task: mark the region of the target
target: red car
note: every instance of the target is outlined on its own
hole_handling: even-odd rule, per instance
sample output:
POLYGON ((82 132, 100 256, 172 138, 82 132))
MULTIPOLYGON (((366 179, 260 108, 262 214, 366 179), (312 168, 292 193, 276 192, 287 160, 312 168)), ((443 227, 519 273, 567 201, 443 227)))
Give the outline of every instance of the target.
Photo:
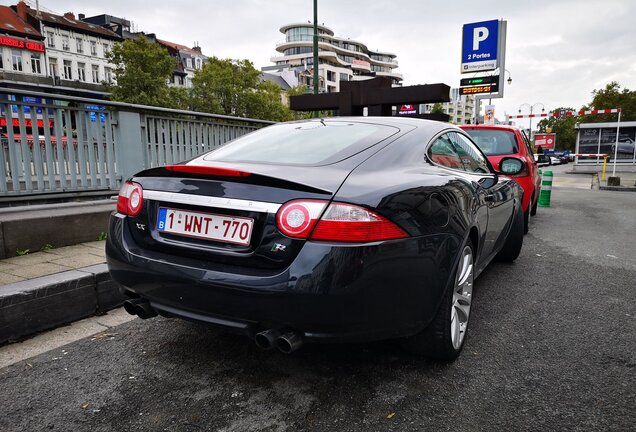
POLYGON ((499 164, 502 158, 511 156, 521 159, 525 164, 524 170, 519 174, 512 176, 523 189, 524 193, 522 207, 524 214, 524 233, 528 232, 529 217, 536 214, 539 193, 541 181, 530 143, 524 133, 515 127, 502 125, 461 125, 460 127, 467 132, 488 158, 495 170, 499 171, 499 164))

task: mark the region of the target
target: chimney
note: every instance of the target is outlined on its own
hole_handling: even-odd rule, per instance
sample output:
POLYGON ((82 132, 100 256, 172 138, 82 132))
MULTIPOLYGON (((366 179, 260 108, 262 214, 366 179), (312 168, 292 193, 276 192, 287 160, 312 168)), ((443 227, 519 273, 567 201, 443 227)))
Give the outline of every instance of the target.
POLYGON ((75 21, 75 14, 74 16, 73 12, 66 12, 64 15, 64 17, 72 21, 75 21))
POLYGON ((195 46, 191 48, 193 49, 191 50, 193 50, 199 53, 200 54, 202 54, 202 51, 200 46, 195 46))
POLYGON ((24 1, 20 1, 17 5, 17 14, 22 20, 27 21, 27 10, 28 6, 26 5, 24 1))
POLYGON ((81 13, 77 15, 79 16, 78 17, 80 21, 84 20, 85 18, 85 14, 81 13))

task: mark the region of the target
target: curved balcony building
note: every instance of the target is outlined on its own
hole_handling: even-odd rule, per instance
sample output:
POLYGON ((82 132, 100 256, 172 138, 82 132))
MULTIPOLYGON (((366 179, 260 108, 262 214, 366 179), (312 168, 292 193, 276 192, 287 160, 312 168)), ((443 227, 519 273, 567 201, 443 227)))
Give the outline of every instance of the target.
MULTIPOLYGON (((318 33, 320 92, 334 92, 339 91, 341 81, 364 79, 375 76, 383 76, 391 78, 395 84, 400 84, 403 78, 401 74, 394 72, 398 65, 395 54, 371 50, 363 43, 358 41, 337 37, 331 29, 323 25, 318 25, 318 33)), ((312 68, 313 70, 313 23, 295 23, 282 26, 280 30, 285 36, 285 41, 276 45, 276 50, 281 54, 270 58, 276 65, 263 70, 276 70, 291 69, 297 72, 299 84, 306 84, 312 87, 313 83, 312 68)))

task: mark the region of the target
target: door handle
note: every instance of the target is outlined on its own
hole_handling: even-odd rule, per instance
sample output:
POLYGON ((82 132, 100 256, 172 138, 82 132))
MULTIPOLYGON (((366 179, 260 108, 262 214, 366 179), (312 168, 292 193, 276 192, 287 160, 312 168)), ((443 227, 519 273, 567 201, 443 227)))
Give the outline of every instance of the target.
POLYGON ((495 202, 495 195, 493 194, 486 194, 485 197, 485 201, 488 202, 495 202))

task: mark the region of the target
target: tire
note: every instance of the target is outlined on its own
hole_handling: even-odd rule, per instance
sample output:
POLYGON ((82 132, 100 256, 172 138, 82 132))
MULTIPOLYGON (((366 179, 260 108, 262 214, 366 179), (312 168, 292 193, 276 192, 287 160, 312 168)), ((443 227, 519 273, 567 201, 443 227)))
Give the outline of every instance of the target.
POLYGON ((523 231, 524 235, 528 233, 529 229, 530 210, 530 208, 527 208, 529 209, 525 212, 524 213, 524 226, 523 231))
POLYGON ((530 214, 531 216, 535 216, 537 212, 538 202, 538 195, 534 193, 532 199, 534 200, 536 196, 536 201, 535 199, 534 204, 532 204, 530 214))
POLYGON ((453 275, 453 283, 446 291, 436 315, 427 328, 415 335, 402 340, 402 346, 406 351, 438 360, 451 361, 458 357, 465 343, 472 302, 474 275, 474 248, 470 239, 461 250, 461 254, 453 275))
POLYGON ((511 227, 503 247, 499 252, 497 256, 498 260, 506 262, 513 262, 519 255, 522 249, 524 233, 524 215, 520 204, 517 210, 511 227))

